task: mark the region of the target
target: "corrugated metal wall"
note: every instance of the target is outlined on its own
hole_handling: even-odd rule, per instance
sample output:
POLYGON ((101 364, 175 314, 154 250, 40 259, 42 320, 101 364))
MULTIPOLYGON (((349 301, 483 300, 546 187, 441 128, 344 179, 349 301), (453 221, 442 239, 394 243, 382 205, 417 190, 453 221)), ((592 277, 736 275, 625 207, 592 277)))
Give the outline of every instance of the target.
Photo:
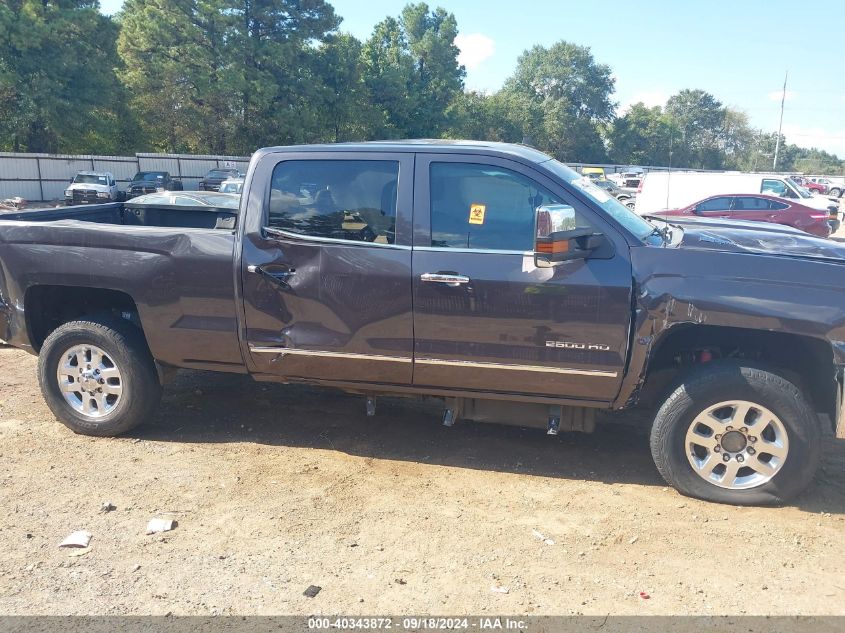
POLYGON ((65 188, 78 171, 105 171, 113 174, 121 189, 125 189, 134 174, 139 171, 168 171, 175 177, 182 178, 185 190, 196 190, 199 181, 209 170, 219 167, 233 167, 245 172, 249 162, 249 157, 161 154, 138 154, 131 156, 62 155, 7 153, 0 152, 0 199, 19 196, 30 201, 49 201, 62 199, 65 188))

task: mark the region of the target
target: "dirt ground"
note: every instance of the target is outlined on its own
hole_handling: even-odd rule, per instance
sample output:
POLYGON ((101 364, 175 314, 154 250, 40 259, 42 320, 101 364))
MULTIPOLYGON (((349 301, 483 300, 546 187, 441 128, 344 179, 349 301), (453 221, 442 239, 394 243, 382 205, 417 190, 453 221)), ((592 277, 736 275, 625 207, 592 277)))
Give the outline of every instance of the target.
POLYGON ((184 372, 169 386, 157 417, 128 437, 104 440, 77 436, 55 421, 43 402, 35 381, 35 358, 14 349, 0 348, 0 613, 5 614, 594 614, 845 614, 845 442, 829 439, 820 474, 808 491, 789 507, 768 509, 721 506, 685 498, 665 486, 651 462, 645 432, 626 426, 605 426, 592 435, 548 437, 535 430, 466 423, 447 429, 440 426, 436 404, 397 399, 381 400, 376 418, 366 418, 363 399, 327 390, 258 384, 244 377, 184 372), (78 528, 94 533, 89 551, 80 557, 56 546, 78 528), (153 517, 176 518, 179 527, 163 535, 145 536, 146 523, 153 517), (302 595, 309 584, 323 587, 315 599, 302 595), (105 501, 117 506, 113 512, 100 512, 105 501))

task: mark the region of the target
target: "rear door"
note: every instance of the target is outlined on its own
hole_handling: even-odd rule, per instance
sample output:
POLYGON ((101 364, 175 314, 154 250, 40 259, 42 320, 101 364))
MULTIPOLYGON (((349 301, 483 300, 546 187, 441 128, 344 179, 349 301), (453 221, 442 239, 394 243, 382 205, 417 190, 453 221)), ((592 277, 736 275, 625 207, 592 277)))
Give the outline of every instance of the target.
POLYGON ((604 221, 541 173, 516 161, 478 156, 418 155, 416 160, 415 223, 413 267, 415 351, 414 385, 611 401, 618 391, 626 358, 631 314, 631 269, 627 245, 604 221), (571 204, 579 214, 580 220, 617 241, 612 257, 568 262, 554 268, 539 269, 534 266, 533 253, 535 208, 550 203, 571 204))
POLYGON ((753 196, 737 196, 734 201, 734 217, 738 219, 765 222, 778 222, 778 210, 772 208, 771 201, 765 198, 753 196))
POLYGON ((264 192, 250 191, 241 265, 246 334, 253 371, 284 377, 407 385, 411 383, 413 349, 410 232, 408 228, 412 198, 413 154, 367 153, 305 152, 281 154, 279 160, 259 160, 253 182, 271 183, 264 192))

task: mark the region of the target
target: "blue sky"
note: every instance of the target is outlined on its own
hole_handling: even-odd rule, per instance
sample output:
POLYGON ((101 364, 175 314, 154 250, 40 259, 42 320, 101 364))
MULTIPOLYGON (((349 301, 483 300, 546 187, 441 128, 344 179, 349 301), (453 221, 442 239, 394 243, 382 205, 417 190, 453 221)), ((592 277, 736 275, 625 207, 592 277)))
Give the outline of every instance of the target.
MULTIPOLYGON (((458 41, 467 70, 467 88, 495 91, 512 72, 520 53, 535 44, 550 45, 562 39, 590 47, 597 61, 610 66, 616 79, 615 99, 622 109, 640 99, 650 105, 662 105, 667 97, 684 88, 701 88, 712 93, 725 104, 746 112, 755 126, 776 132, 784 73, 790 71, 783 128, 789 142, 804 146, 817 146, 845 157, 845 6, 844 0, 817 0, 810 5, 780 0, 656 0, 599 2, 559 0, 446 0, 429 2, 429 6, 442 6, 455 14, 461 34, 458 41)), ((405 0, 329 0, 343 20, 341 30, 366 40, 375 24, 388 15, 399 15, 405 0)), ((112 13, 122 5, 122 0, 100 0, 103 12, 112 13)))

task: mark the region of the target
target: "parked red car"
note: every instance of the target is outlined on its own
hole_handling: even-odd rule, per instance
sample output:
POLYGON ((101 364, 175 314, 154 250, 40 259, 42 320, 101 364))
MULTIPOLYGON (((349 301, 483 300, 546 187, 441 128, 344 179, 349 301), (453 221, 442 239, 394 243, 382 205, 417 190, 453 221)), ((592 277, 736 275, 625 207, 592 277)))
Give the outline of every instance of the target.
POLYGON ((710 197, 682 209, 665 211, 653 215, 666 216, 697 216, 707 218, 720 218, 777 223, 787 225, 821 237, 829 237, 832 228, 828 222, 829 217, 827 213, 805 206, 784 198, 760 194, 731 194, 710 197))
POLYGON ((810 191, 824 195, 828 193, 828 187, 824 184, 812 181, 805 177, 797 176, 799 177, 793 176, 791 179, 810 191))

